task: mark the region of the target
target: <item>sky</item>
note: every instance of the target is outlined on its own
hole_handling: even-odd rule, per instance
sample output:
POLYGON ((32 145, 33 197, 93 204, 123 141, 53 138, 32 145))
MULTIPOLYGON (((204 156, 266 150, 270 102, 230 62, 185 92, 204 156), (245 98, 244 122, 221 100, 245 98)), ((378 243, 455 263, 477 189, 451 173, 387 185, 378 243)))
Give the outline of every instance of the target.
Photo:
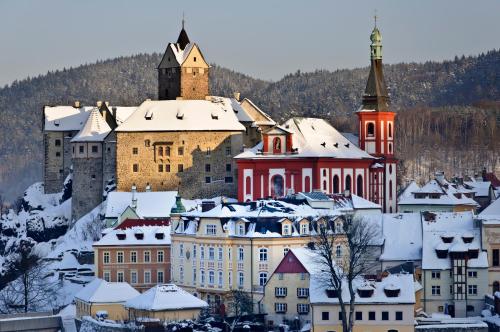
POLYGON ((191 40, 199 44, 207 61, 262 79, 278 80, 288 73, 321 69, 331 70, 367 66, 369 61, 369 36, 373 27, 375 10, 383 39, 384 63, 391 63, 451 59, 456 55, 474 55, 499 47, 500 16, 500 0, 420 0, 416 1, 386 0, 353 0, 347 1, 323 0, 255 0, 247 1, 229 0, 193 1, 144 0, 140 1, 116 0, 0 0, 0 86, 31 76, 43 75, 48 71, 76 66, 110 58, 140 53, 163 52, 169 42, 176 42, 184 12, 186 29, 191 40))

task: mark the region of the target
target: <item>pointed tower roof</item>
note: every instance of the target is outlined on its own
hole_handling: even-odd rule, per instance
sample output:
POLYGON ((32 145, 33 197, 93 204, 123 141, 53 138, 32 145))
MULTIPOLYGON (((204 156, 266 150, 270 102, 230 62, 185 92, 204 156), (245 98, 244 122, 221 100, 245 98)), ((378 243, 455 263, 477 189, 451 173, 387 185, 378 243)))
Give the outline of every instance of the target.
POLYGON ((367 110, 388 111, 388 108, 390 100, 385 81, 383 72, 382 55, 382 38, 379 29, 375 26, 370 36, 371 42, 370 49, 371 47, 371 67, 363 98, 363 109, 367 110))
POLYGON ((94 108, 89 115, 88 119, 83 127, 71 141, 72 142, 85 142, 90 141, 94 142, 103 141, 104 139, 109 133, 111 129, 100 113, 98 108, 94 108))
POLYGON ((185 32, 184 24, 185 22, 183 17, 182 24, 182 28, 178 37, 177 42, 181 50, 184 50, 185 48, 190 42, 189 38, 186 31, 185 32))

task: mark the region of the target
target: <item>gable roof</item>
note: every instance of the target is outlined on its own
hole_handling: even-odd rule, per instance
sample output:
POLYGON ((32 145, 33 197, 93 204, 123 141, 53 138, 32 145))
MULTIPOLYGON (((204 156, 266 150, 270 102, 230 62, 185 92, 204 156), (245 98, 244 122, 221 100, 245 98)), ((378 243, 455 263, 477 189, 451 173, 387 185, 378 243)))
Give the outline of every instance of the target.
POLYGON ((383 214, 383 224, 382 228, 384 239, 383 251, 380 257, 380 261, 389 261, 393 260, 400 261, 414 261, 422 259, 422 232, 421 217, 420 213, 402 213, 398 214, 383 214))
POLYGON ((208 304, 204 301, 185 291, 181 288, 173 284, 164 284, 162 285, 158 285, 150 289, 136 297, 127 301, 125 307, 138 310, 153 311, 179 310, 180 309, 199 309, 208 307, 208 304))
POLYGON ((174 207, 177 194, 177 191, 140 192, 133 193, 131 192, 118 192, 115 191, 108 193, 105 218, 118 218, 128 206, 132 205, 132 198, 134 195, 137 200, 137 205, 135 212, 142 218, 167 218, 170 216, 171 210, 174 207))
POLYGON ((500 198, 498 198, 494 201, 488 206, 479 214, 479 218, 491 219, 495 218, 499 220, 500 220, 500 198))
POLYGON ((170 226, 135 226, 123 229, 124 228, 117 228, 107 232, 98 242, 94 242, 93 246, 97 247, 102 246, 167 246, 171 244, 170 230, 170 226))
POLYGON ((235 157, 241 159, 251 158, 252 159, 262 159, 318 157, 326 157, 344 159, 376 159, 353 144, 332 126, 323 119, 315 118, 300 118, 296 117, 289 120, 282 125, 283 128, 293 133, 292 139, 293 147, 298 149, 296 154, 278 155, 268 154, 270 155, 263 155, 258 153, 258 149, 259 145, 242 153, 235 157))
POLYGON ((143 132, 154 131, 171 131, 175 132, 182 131, 244 131, 245 127, 238 121, 229 98, 214 97, 210 100, 168 100, 154 101, 148 100, 143 102, 139 107, 126 121, 116 128, 116 132, 135 132, 139 131, 143 132))
POLYGON ((254 121, 256 125, 265 125, 272 126, 276 124, 276 122, 266 113, 262 110, 254 103, 249 99, 248 98, 244 98, 242 102, 240 104, 242 107, 247 113, 250 118, 254 121))
POLYGON ((75 136, 70 142, 98 142, 103 141, 106 137, 111 131, 110 127, 101 114, 97 108, 93 108, 89 115, 85 124, 79 132, 75 136))
POLYGON ((77 299, 90 303, 119 303, 124 302, 141 294, 126 282, 108 282, 102 279, 96 278, 77 293, 74 297, 77 299))

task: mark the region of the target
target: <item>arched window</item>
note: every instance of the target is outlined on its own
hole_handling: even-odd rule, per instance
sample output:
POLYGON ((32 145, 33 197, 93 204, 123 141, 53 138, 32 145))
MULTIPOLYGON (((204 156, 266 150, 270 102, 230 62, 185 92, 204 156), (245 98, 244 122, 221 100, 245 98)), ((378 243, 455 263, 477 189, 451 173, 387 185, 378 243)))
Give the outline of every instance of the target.
POLYGON ((339 258, 342 256, 342 250, 341 245, 337 245, 336 248, 336 257, 339 258))
POLYGON ((284 195, 284 180, 282 176, 280 175, 276 175, 272 177, 271 182, 271 196, 274 197, 283 197, 284 195))
POLYGON ((391 138, 392 138, 392 123, 389 123, 388 126, 388 137, 391 138))
POLYGON ((493 282, 493 293, 500 291, 500 283, 498 281, 494 281, 496 282, 493 282))
POLYGON ((370 137, 374 137, 375 135, 375 126, 373 122, 371 122, 367 124, 367 136, 370 137))
POLYGON ((275 137, 273 140, 273 154, 280 154, 281 152, 281 138, 279 137, 275 137))
POLYGON ((251 177, 249 176, 248 175, 245 179, 245 193, 246 195, 251 194, 251 177))
POLYGON ((390 143, 389 142, 388 147, 389 153, 392 154, 392 144, 390 143))
POLYGON ((166 147, 165 150, 165 154, 166 156, 170 156, 170 147, 166 147))
POLYGON ((267 272, 263 272, 259 273, 259 284, 260 286, 264 286, 266 284, 267 280, 267 272))
POLYGON ((358 175, 357 179, 357 183, 356 194, 361 197, 363 196, 363 179, 361 175, 358 175))
POLYGON ((389 165, 389 174, 392 174, 392 165, 389 165))
POLYGON ((323 176, 326 176, 327 175, 327 171, 325 168, 323 171, 323 176))
POLYGON ((392 189, 392 180, 390 180, 389 183, 389 199, 392 199, 393 194, 392 189))
POLYGON ((339 191, 339 178, 336 174, 333 178, 333 193, 338 193, 339 191))
POLYGON ((323 190, 326 191, 327 191, 327 182, 325 179, 323 182, 323 190))
POLYGON ((163 156, 163 147, 160 146, 158 149, 158 154, 159 156, 163 156))
POLYGON ((304 191, 307 192, 311 191, 311 181, 309 176, 306 176, 304 179, 304 191))
POLYGON ((351 188, 351 176, 349 175, 347 175, 345 179, 345 190, 349 190, 350 192, 351 188))

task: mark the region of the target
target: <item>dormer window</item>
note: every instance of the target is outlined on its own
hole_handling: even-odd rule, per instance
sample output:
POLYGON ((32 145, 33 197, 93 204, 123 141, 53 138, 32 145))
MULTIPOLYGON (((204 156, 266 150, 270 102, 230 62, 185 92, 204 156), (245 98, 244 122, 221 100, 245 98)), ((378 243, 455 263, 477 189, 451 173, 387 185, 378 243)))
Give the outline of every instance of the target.
POLYGON ((291 225, 289 224, 284 224, 282 229, 282 232, 284 236, 290 236, 291 234, 291 225))
POLYGON ((179 223, 178 230, 180 232, 184 232, 185 230, 184 226, 184 222, 182 219, 179 223))
POLYGON ((245 228, 243 223, 239 223, 237 226, 237 235, 245 235, 245 228))
POLYGON ((164 233, 155 233, 155 238, 159 240, 160 240, 164 239, 164 233))
POLYGON ((301 235, 305 235, 309 234, 309 226, 308 222, 304 222, 300 224, 300 233, 301 235))

